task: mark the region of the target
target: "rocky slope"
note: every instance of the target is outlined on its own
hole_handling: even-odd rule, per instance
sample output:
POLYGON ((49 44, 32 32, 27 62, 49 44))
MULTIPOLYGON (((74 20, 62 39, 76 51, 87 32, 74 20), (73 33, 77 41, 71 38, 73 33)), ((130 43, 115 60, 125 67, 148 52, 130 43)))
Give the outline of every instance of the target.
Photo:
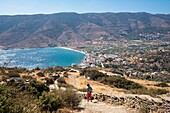
POLYGON ((61 46, 72 46, 70 45, 85 43, 83 42, 91 40, 93 41, 98 39, 107 40, 128 39, 132 39, 145 38, 144 35, 151 34, 155 35, 159 32, 159 36, 157 38, 170 38, 170 15, 160 14, 138 13, 88 13, 84 14, 70 13, 56 13, 58 14, 34 15, 28 15, 6 16, 0 16, 0 47, 19 48, 32 47, 36 47, 61 46))

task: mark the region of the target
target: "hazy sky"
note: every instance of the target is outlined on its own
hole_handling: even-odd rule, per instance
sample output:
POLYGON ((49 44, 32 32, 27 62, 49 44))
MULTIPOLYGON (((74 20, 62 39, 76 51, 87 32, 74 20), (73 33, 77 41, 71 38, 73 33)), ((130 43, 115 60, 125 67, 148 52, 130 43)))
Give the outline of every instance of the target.
POLYGON ((44 14, 63 12, 75 12, 79 13, 96 12, 140 12, 159 13, 163 13, 170 14, 170 0, 0 0, 0 15, 6 15, 25 14, 33 14, 46 13, 44 14))

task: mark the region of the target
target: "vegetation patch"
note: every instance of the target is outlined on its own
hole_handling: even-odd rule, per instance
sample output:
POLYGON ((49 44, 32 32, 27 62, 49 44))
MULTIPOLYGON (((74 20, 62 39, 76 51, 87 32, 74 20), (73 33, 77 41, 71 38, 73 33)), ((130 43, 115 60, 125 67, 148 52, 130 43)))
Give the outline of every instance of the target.
POLYGON ((154 86, 163 87, 169 87, 169 85, 167 83, 163 82, 157 84, 154 86))
POLYGON ((60 108, 64 107, 64 101, 60 98, 62 97, 58 97, 60 96, 53 94, 55 93, 51 93, 43 92, 42 96, 39 97, 39 106, 42 112, 43 111, 47 111, 45 112, 50 111, 52 113, 54 111, 56 111, 60 108))
POLYGON ((75 93, 75 92, 70 89, 65 90, 67 91, 60 90, 56 91, 55 94, 56 95, 60 97, 61 97, 61 98, 65 103, 66 107, 73 108, 77 107, 79 104, 81 100, 80 96, 75 93))
POLYGON ((90 79, 95 80, 97 80, 97 78, 102 77, 108 76, 102 73, 97 70, 93 69, 85 69, 81 71, 83 72, 80 73, 80 75, 84 75, 86 77, 90 77, 90 79))
POLYGON ((102 80, 101 81, 102 83, 117 87, 117 88, 121 88, 129 90, 132 89, 138 89, 144 87, 139 84, 132 81, 128 80, 123 77, 115 76, 111 76, 113 77, 107 77, 103 78, 105 79, 101 78, 102 80))
POLYGON ((40 72, 39 73, 38 71, 37 76, 41 77, 45 77, 44 73, 40 72))
POLYGON ((142 94, 149 95, 155 97, 156 95, 160 95, 168 93, 168 91, 164 89, 151 89, 143 88, 139 88, 141 89, 137 89, 131 90, 131 93, 138 94, 142 94))
POLYGON ((8 71, 7 75, 10 77, 20 77, 19 73, 18 72, 13 70, 14 71, 8 71))

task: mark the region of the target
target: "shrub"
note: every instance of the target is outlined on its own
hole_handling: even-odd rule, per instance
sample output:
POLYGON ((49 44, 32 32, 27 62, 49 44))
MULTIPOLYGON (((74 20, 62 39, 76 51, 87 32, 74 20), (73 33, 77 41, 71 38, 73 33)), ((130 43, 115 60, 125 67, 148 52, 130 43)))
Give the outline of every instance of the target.
POLYGON ((58 83, 58 87, 60 88, 61 87, 71 88, 72 90, 73 86, 71 85, 66 83, 65 79, 63 78, 65 77, 61 77, 57 79, 58 83))
POLYGON ((106 76, 106 75, 102 73, 97 70, 91 69, 86 69, 82 70, 82 71, 80 75, 85 75, 86 77, 90 77, 90 79, 95 80, 96 80, 100 77, 102 77, 106 76))
POLYGON ((168 91, 164 89, 158 89, 156 93, 159 95, 165 94, 169 92, 170 91, 168 91))
POLYGON ((19 73, 15 71, 9 71, 7 75, 10 77, 20 77, 19 73))
POLYGON ((54 80, 50 78, 45 78, 46 82, 46 84, 54 84, 54 80))
POLYGON ((37 67, 33 70, 41 70, 41 68, 39 67, 37 67))
POLYGON ((60 90, 56 91, 56 96, 57 94, 60 98, 61 97, 62 100, 66 103, 66 107, 68 107, 73 108, 78 106, 81 100, 81 99, 76 93, 69 89, 65 90, 67 91, 60 90))
POLYGON ((4 68, 0 67, 0 74, 5 75, 6 73, 4 68))
POLYGON ((46 76, 43 74, 45 73, 40 72, 39 73, 38 71, 37 76, 42 77, 46 76))
POLYGON ((66 82, 64 78, 62 77, 61 77, 56 80, 60 83, 66 84, 66 82))
POLYGON ((34 80, 33 79, 30 83, 31 86, 37 90, 37 96, 43 95, 41 94, 45 91, 48 92, 49 90, 49 89, 46 85, 34 80))
POLYGON ((2 75, 2 81, 5 81, 10 78, 8 75, 4 75, 3 77, 2 75))
POLYGON ((10 69, 18 73, 22 73, 26 71, 28 69, 24 68, 20 68, 14 67, 16 68, 12 68, 10 69))
POLYGON ((150 109, 148 106, 144 105, 141 105, 143 106, 139 109, 140 113, 149 113, 150 109))
POLYGON ((136 89, 144 87, 139 84, 132 81, 128 80, 123 77, 115 76, 112 77, 107 77, 101 81, 105 84, 112 85, 118 88, 121 88, 129 90, 132 89, 136 89))
POLYGON ((22 108, 21 108, 14 106, 14 104, 12 100, 12 98, 8 98, 3 95, 0 94, 0 113, 6 113, 10 112, 15 113, 23 113, 23 112, 22 108))
POLYGON ((53 66, 53 70, 56 72, 61 71, 65 71, 65 69, 64 68, 59 66, 55 66, 54 68, 53 66))
POLYGON ((20 91, 18 87, 4 85, 0 85, 0 113, 23 113, 34 112, 38 109, 36 104, 36 98, 33 97, 35 96, 28 94, 30 93, 20 91))
POLYGON ((165 87, 169 87, 169 85, 167 83, 163 82, 157 84, 154 86, 165 87))
POLYGON ((68 77, 68 76, 67 72, 64 72, 63 76, 64 74, 64 77, 68 77))
POLYGON ((42 96, 39 97, 39 107, 40 107, 42 111, 50 111, 51 112, 56 111, 60 108, 64 107, 64 103, 61 98, 57 95, 56 95, 53 93, 48 93, 44 92, 43 91, 42 96))
POLYGON ((145 88, 141 88, 139 89, 135 89, 131 90, 132 93, 137 94, 144 94, 149 95, 155 97, 157 95, 165 94, 169 92, 168 91, 163 89, 149 89, 145 88))
POLYGON ((64 71, 66 70, 64 68, 59 66, 54 66, 56 67, 47 67, 49 68, 45 69, 45 72, 50 73, 55 73, 61 71, 59 72, 64 71))
POLYGON ((23 79, 26 80, 32 80, 34 78, 32 76, 26 75, 28 76, 23 76, 23 79))

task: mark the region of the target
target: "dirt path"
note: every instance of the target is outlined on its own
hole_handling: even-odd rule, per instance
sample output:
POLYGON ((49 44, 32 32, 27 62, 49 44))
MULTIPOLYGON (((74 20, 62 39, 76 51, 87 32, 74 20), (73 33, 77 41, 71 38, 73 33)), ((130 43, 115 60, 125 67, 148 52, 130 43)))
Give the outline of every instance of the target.
POLYGON ((113 88, 107 85, 105 85, 96 81, 90 80, 88 80, 82 76, 79 75, 79 73, 69 72, 68 74, 68 78, 66 78, 66 82, 69 84, 73 85, 75 88, 80 89, 87 88, 86 84, 87 85, 88 82, 92 87, 93 88, 93 92, 97 92, 96 93, 98 92, 108 94, 125 94, 122 90, 117 88, 113 88))
MULTIPOLYGON (((88 101, 83 99, 80 105, 79 104, 80 110, 81 111, 77 111, 73 113, 139 113, 139 112, 133 109, 127 108, 124 106, 120 106, 107 104, 103 102, 98 102, 97 100, 93 100, 93 102, 86 102, 88 101)), ((66 82, 69 84, 73 85, 75 88, 79 89, 86 88, 87 83, 91 84, 92 88, 93 88, 93 92, 97 92, 111 94, 125 94, 124 92, 120 91, 118 90, 120 89, 109 87, 111 86, 105 85, 104 84, 94 81, 85 79, 85 78, 79 75, 79 73, 69 72, 68 74, 68 78, 66 78, 66 82)))
POLYGON ((93 103, 95 102, 87 102, 86 100, 82 100, 81 104, 78 106, 82 109, 81 110, 74 113, 139 113, 138 111, 127 108, 125 106, 121 106, 111 105, 101 102, 93 103))

